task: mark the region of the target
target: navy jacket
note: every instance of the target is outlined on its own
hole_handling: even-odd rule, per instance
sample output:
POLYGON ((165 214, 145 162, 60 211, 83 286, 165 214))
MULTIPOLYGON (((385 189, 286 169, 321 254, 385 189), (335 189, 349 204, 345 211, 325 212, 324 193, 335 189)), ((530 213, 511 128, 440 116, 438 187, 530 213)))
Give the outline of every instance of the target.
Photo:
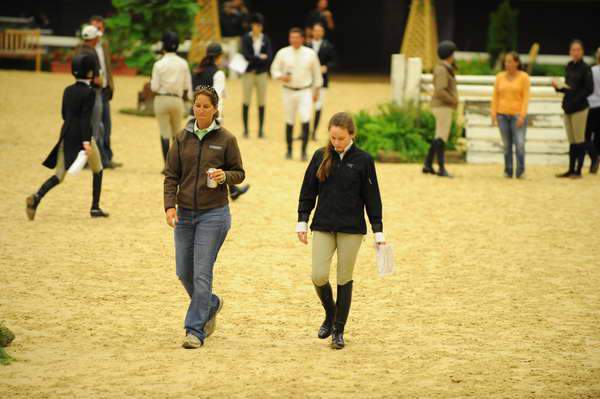
POLYGON ((246 72, 264 73, 268 71, 273 58, 273 49, 269 37, 263 33, 263 40, 260 52, 260 54, 267 54, 267 59, 263 60, 254 54, 253 42, 251 32, 250 32, 242 36, 241 52, 244 57, 249 63, 246 72))
MULTIPOLYGON (((321 65, 327 66, 327 72, 323 74, 323 87, 326 88, 328 87, 329 79, 328 80, 329 73, 337 64, 337 56, 335 48, 332 43, 327 40, 328 39, 323 39, 322 43, 319 49, 318 56, 321 65)), ((312 43, 309 43, 306 47, 313 48, 312 43)))

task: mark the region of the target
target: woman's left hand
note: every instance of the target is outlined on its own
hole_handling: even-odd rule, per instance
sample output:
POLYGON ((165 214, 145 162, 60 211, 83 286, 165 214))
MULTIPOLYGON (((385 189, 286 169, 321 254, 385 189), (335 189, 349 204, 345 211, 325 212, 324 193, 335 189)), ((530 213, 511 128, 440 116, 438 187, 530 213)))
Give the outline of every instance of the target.
POLYGON ((219 184, 223 184, 225 182, 226 178, 225 172, 221 169, 217 169, 211 173, 209 173, 210 178, 215 181, 219 184))
POLYGON ((376 247, 382 247, 386 245, 386 242, 384 241, 380 242, 376 242, 376 247))
POLYGON ((523 126, 525 122, 525 118, 523 116, 519 116, 519 117, 516 123, 516 126, 519 128, 523 126))

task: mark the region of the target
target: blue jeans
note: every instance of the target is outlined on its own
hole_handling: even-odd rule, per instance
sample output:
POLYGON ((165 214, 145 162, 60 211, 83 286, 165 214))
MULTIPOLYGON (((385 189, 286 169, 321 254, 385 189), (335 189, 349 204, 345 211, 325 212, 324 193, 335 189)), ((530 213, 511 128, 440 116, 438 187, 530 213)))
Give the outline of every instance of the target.
POLYGON ((181 208, 177 209, 178 221, 175 228, 176 266, 176 273, 190 298, 190 302, 185 319, 185 328, 187 333, 194 334, 204 342, 205 337, 204 326, 219 306, 219 298, 212 293, 213 268, 219 251, 231 226, 231 218, 228 205, 224 207, 197 211, 181 208))
POLYGON ((522 127, 517 127, 518 115, 511 115, 499 114, 497 117, 498 123, 502 138, 504 150, 505 169, 505 173, 511 177, 513 174, 513 144, 515 148, 517 162, 517 170, 516 175, 521 176, 525 170, 525 138, 526 134, 527 120, 526 120, 522 127))

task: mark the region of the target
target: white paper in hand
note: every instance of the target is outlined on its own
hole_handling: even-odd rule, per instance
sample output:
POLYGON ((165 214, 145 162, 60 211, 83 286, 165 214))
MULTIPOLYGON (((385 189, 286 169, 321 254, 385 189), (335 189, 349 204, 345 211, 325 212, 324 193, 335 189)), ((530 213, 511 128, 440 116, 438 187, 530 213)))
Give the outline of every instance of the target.
POLYGON ((81 150, 78 154, 77 158, 76 159, 71 165, 68 170, 67 173, 71 175, 77 175, 84 167, 87 162, 88 158, 86 153, 84 152, 86 151, 81 150))
POLYGON ((229 68, 235 72, 239 74, 241 74, 245 73, 249 63, 248 62, 242 54, 238 53, 236 53, 232 58, 229 63, 229 68))
POLYGON ((393 249, 390 243, 382 246, 376 246, 376 255, 378 271, 380 277, 384 277, 393 274, 395 269, 393 255, 393 249))

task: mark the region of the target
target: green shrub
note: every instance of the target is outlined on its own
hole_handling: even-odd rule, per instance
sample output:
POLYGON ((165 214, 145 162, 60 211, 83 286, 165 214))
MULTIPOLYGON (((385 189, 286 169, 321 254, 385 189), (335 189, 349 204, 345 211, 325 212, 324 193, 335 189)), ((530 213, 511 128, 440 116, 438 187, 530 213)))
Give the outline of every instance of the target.
POLYGON ((457 73, 461 75, 494 75, 494 71, 490 65, 487 61, 479 58, 475 58, 470 60, 458 60, 456 61, 458 69, 457 73))
MULTIPOLYGON (((396 152, 402 162, 414 162, 421 161, 426 155, 429 145, 435 135, 435 118, 431 112, 411 105, 401 106, 394 103, 388 103, 379 106, 377 112, 371 113, 363 110, 355 114, 354 118, 358 134, 356 140, 357 145, 377 159, 380 152, 396 152)), ((453 121, 449 143, 449 148, 453 149, 457 136, 457 125, 453 121)))
POLYGON ((114 54, 125 56, 127 66, 138 68, 143 75, 150 75, 156 58, 151 48, 153 44, 161 40, 163 33, 167 31, 174 31, 179 35, 181 43, 185 38, 190 38, 194 27, 194 19, 199 7, 195 0, 155 0, 151 1, 135 0, 111 0, 117 14, 105 20, 109 34, 111 49, 114 54))
POLYGON ((565 66, 561 65, 547 65, 533 64, 532 75, 535 76, 564 76, 565 72, 565 66))
POLYGON ((497 10, 490 14, 490 23, 488 29, 488 36, 487 51, 490 55, 489 62, 491 66, 495 65, 498 57, 503 53, 509 52, 517 49, 517 37, 518 29, 517 24, 519 12, 511 7, 509 0, 504 0, 500 5, 497 10))

